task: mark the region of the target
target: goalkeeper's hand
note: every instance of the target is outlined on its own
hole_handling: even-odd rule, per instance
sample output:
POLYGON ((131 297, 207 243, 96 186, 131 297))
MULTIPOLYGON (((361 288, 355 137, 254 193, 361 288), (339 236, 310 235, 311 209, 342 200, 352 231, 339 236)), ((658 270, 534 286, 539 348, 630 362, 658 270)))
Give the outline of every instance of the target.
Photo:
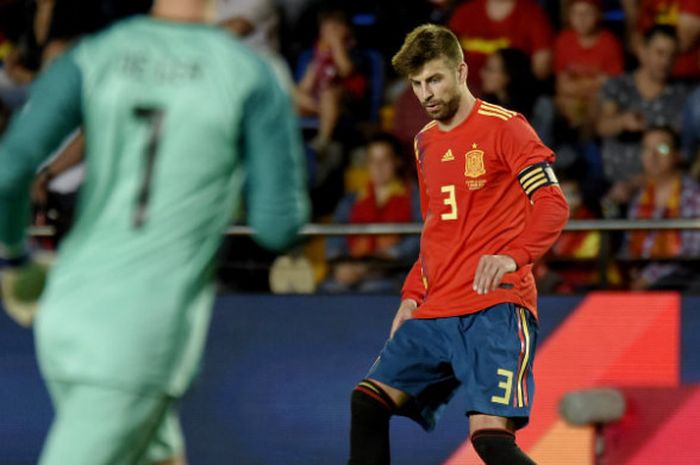
POLYGON ((38 302, 44 287, 49 266, 50 258, 42 256, 21 261, 9 262, 0 261, 0 289, 5 310, 12 319, 22 326, 27 327, 32 324, 38 307, 38 302))

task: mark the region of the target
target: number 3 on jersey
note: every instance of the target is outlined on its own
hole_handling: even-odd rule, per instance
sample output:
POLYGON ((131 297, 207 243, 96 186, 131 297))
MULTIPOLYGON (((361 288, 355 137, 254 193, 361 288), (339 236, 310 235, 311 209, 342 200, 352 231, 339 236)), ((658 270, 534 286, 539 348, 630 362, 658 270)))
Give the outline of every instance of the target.
POLYGON ((446 213, 441 213, 441 220, 456 220, 458 216, 457 215, 457 208, 455 190, 455 185, 446 185, 441 187, 441 192, 447 194, 446 198, 442 199, 444 204, 450 207, 450 211, 446 213))
POLYGON ((149 127, 148 139, 145 152, 145 166, 143 179, 137 194, 136 203, 136 209, 134 215, 133 224, 136 229, 141 228, 144 224, 146 220, 148 203, 150 197, 151 185, 157 152, 160 140, 163 121, 165 113, 162 108, 146 106, 140 106, 133 109, 133 115, 136 119, 144 121, 149 127))

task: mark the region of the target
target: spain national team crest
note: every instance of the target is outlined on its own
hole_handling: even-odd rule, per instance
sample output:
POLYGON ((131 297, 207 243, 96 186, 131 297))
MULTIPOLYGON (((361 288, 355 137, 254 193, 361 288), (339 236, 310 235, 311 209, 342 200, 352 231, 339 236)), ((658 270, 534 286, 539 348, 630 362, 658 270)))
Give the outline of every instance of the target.
POLYGON ((475 149, 466 153, 465 158, 465 177, 477 178, 485 174, 486 172, 484 161, 484 152, 481 150, 475 149))

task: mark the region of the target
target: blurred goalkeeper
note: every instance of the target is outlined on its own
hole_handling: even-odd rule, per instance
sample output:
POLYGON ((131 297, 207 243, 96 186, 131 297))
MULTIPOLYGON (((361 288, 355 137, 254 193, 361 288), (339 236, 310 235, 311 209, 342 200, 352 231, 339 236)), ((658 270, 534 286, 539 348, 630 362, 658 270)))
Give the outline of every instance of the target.
POLYGON ((0 146, 0 246, 4 302, 19 319, 29 323, 31 300, 40 292, 42 271, 25 249, 25 231, 29 218, 29 187, 37 168, 69 133, 82 124, 85 132, 87 170, 75 225, 59 250, 59 258, 48 279, 35 322, 37 349, 41 369, 57 411, 40 460, 40 465, 131 465, 184 463, 184 448, 174 402, 185 392, 200 360, 214 296, 212 276, 216 251, 236 204, 245 193, 249 221, 260 243, 275 250, 290 246, 308 215, 300 140, 289 102, 267 65, 227 34, 205 23, 205 0, 156 0, 151 17, 138 17, 121 22, 103 33, 84 39, 47 69, 33 87, 30 100, 13 121, 0 146))

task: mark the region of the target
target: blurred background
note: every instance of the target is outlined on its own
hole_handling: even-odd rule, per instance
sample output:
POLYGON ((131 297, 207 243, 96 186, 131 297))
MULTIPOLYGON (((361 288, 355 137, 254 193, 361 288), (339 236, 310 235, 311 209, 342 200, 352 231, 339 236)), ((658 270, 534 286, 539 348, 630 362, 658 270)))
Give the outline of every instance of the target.
MULTIPOLYGON (((556 171, 571 208, 571 222, 553 249, 534 267, 540 293, 541 336, 535 368, 538 390, 531 425, 520 434, 519 443, 541 464, 700 464, 700 369, 700 184, 700 0, 353 0, 216 0, 213 5, 215 21, 261 54, 294 101, 305 142, 313 218, 299 247, 280 257, 256 247, 243 223, 232 226, 222 248, 217 279, 220 291, 201 377, 181 405, 192 465, 236 464, 253 465, 344 463, 347 452, 350 389, 363 377, 386 338, 403 278, 418 254, 420 220, 412 137, 429 121, 404 80, 395 75, 389 61, 411 29, 426 22, 445 24, 455 32, 466 51, 470 87, 478 97, 525 114, 543 141, 557 153, 556 171), (560 404, 565 395, 603 387, 614 388, 625 404, 618 416, 603 397, 587 396, 573 416, 560 404)), ((28 88, 41 69, 83 35, 95 32, 126 16, 149 12, 149 0, 0 0, 0 132, 26 99, 28 88)), ((31 332, 15 327, 4 315, 0 317, 0 465, 34 464, 53 413, 34 361, 31 332)), ((52 177, 40 172, 31 191, 36 207, 32 235, 36 247, 54 251, 70 228, 82 178, 83 142, 79 133, 58 150, 51 162, 52 177)), ((457 397, 434 434, 426 435, 407 420, 394 420, 393 431, 395 464, 480 464, 467 443, 467 423, 457 397)))

